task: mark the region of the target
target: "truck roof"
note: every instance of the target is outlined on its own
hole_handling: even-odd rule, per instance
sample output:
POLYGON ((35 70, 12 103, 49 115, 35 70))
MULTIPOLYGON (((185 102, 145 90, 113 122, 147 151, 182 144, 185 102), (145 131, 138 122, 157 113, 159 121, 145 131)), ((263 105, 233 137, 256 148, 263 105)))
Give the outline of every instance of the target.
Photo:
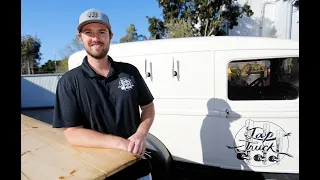
POLYGON ((113 44, 110 49, 109 54, 111 56, 127 56, 165 53, 180 52, 185 52, 215 50, 229 50, 252 49, 299 49, 299 42, 292 40, 275 38, 259 37, 237 36, 214 36, 210 37, 200 37, 178 38, 167 39, 153 40, 141 41, 125 43, 113 44))
MULTIPOLYGON (((180 38, 164 39, 129 42, 116 44, 112 44, 109 51, 108 55, 114 58, 119 57, 124 57, 144 55, 159 54, 186 52, 204 51, 217 50, 232 50, 261 49, 276 49, 299 50, 299 41, 284 39, 264 37, 236 36, 212 36, 208 37, 194 37, 180 38)), ((84 57, 86 54, 86 50, 76 52, 69 57, 69 61, 75 59, 79 59, 79 57, 84 57)))

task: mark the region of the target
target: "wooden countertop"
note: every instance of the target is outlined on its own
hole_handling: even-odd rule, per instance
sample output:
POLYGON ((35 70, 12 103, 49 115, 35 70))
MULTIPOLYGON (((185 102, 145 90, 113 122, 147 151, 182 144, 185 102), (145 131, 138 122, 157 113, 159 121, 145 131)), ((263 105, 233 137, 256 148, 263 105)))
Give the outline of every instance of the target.
POLYGON ((21 180, 60 180, 64 179, 77 180, 97 180, 104 179, 134 163, 139 159, 139 156, 119 149, 102 149, 92 148, 76 147, 69 145, 65 137, 62 129, 55 129, 50 125, 22 114, 21 115, 21 180))

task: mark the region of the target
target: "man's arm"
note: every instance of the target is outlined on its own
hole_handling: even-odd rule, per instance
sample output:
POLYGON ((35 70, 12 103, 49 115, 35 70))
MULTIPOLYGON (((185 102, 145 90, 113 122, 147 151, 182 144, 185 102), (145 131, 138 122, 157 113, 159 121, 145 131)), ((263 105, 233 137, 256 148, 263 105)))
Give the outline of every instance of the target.
POLYGON ((128 146, 128 151, 134 153, 138 154, 142 157, 144 153, 146 148, 146 137, 149 131, 154 119, 155 115, 154 103, 152 102, 147 105, 143 106, 141 106, 142 113, 141 114, 141 122, 135 134, 134 134, 128 138, 130 141, 129 145, 128 146))
POLYGON ((113 148, 127 150, 128 148, 129 140, 116 136, 101 133, 90 129, 86 129, 81 126, 76 126, 78 127, 72 127, 66 128, 64 129, 64 133, 67 139, 71 145, 78 146, 86 147, 99 148, 113 148))
POLYGON ((128 138, 130 142, 128 146, 128 151, 134 153, 138 154, 142 157, 144 153, 146 148, 146 137, 154 120, 155 114, 155 110, 153 101, 154 99, 146 83, 137 68, 133 66, 135 70, 136 76, 135 75, 136 81, 136 86, 134 86, 138 88, 138 96, 137 100, 140 107, 142 111, 141 114, 141 122, 138 127, 136 131, 133 135, 128 138))
POLYGON ((152 102, 147 105, 143 106, 141 106, 142 113, 141 111, 141 123, 138 128, 137 131, 137 132, 141 133, 145 136, 147 136, 147 135, 154 120, 155 114, 154 103, 152 102))

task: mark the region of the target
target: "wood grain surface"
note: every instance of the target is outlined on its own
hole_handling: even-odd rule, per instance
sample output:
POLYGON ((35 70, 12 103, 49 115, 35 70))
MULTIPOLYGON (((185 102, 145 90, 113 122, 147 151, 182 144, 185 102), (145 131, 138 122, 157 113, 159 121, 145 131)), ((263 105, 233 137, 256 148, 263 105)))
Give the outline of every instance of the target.
POLYGON ((70 146, 65 137, 62 129, 54 129, 51 125, 21 114, 21 180, 59 180, 63 179, 72 180, 100 180, 110 176, 138 161, 139 156, 119 149, 107 149, 89 148, 70 146))

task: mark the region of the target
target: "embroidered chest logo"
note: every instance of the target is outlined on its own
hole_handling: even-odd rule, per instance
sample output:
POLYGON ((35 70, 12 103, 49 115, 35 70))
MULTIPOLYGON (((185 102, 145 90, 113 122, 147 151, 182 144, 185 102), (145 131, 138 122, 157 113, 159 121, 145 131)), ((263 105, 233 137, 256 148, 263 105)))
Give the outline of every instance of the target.
POLYGON ((132 89, 134 85, 133 84, 131 80, 132 79, 130 79, 126 77, 122 77, 124 78, 120 78, 119 83, 118 89, 119 87, 121 90, 128 91, 132 89))

